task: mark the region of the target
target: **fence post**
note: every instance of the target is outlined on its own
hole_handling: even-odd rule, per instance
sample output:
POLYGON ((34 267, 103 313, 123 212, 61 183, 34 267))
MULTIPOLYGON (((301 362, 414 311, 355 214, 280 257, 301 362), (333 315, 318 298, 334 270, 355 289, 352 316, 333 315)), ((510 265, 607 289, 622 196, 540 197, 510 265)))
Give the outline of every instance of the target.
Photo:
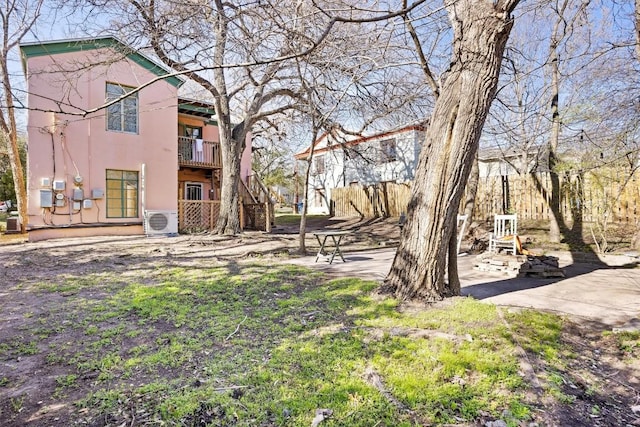
POLYGON ((270 206, 268 202, 267 202, 263 205, 265 205, 265 231, 269 233, 270 231, 271 233, 271 215, 270 206))
POLYGON ((213 201, 209 201, 210 210, 209 219, 209 230, 212 231, 214 230, 217 219, 214 219, 214 203, 213 201))
POLYGON ((241 201, 240 203, 239 209, 240 221, 240 229, 243 230, 244 230, 245 226, 244 209, 244 205, 241 201))

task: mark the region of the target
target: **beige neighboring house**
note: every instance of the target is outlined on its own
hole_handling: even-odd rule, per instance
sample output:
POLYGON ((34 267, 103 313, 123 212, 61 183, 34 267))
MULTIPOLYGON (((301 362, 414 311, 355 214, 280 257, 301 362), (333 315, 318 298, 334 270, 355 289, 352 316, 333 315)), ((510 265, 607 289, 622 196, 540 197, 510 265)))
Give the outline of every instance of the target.
MULTIPOLYGON (((172 235, 183 229, 185 222, 213 217, 215 204, 219 199, 222 168, 217 124, 213 119, 212 104, 180 98, 177 91, 185 81, 174 76, 165 77, 169 71, 115 38, 103 38, 53 41, 21 44, 21 51, 28 92, 28 175, 27 179, 29 239, 33 241, 61 237, 109 235, 172 235), (107 102, 112 102, 107 108, 99 109, 107 102)), ((242 159, 241 178, 245 184, 251 172, 251 142, 249 137, 242 159)))

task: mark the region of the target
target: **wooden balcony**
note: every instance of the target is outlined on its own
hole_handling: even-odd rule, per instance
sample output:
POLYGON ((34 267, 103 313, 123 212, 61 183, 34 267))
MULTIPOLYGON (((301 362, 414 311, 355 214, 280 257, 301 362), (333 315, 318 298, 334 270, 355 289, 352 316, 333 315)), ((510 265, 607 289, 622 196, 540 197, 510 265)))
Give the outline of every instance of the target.
POLYGON ((186 137, 178 137, 178 157, 180 167, 189 167, 209 169, 215 169, 222 168, 220 145, 218 142, 212 142, 186 137))

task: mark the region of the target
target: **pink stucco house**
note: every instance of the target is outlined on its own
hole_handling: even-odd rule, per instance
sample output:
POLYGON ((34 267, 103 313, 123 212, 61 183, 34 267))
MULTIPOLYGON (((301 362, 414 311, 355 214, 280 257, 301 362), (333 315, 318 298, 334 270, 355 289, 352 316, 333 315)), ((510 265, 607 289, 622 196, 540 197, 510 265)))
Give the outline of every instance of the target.
MULTIPOLYGON (((217 216, 221 171, 218 129, 211 104, 179 97, 178 91, 184 80, 175 76, 162 78, 169 72, 144 55, 114 38, 101 38, 30 43, 20 45, 28 90, 28 227, 30 240, 94 235, 173 234, 180 230, 207 226, 217 216), (113 102, 106 108, 99 108, 109 101, 113 102)), ((251 172, 251 143, 249 138, 242 158, 241 179, 246 183, 251 172)))

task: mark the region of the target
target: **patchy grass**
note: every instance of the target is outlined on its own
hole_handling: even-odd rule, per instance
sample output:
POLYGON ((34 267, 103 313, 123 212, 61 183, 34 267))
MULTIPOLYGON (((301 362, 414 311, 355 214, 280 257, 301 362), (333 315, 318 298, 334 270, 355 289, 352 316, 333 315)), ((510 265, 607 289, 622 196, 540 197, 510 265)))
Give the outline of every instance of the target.
POLYGON ((640 332, 635 331, 633 332, 623 332, 616 334, 618 345, 621 351, 626 355, 640 354, 640 332))
MULTIPOLYGON (((281 214, 275 216, 275 222, 277 226, 284 226, 299 225, 301 218, 301 214, 281 214)), ((307 221, 325 220, 330 217, 327 215, 307 215, 307 221)))
MULTIPOLYGON (((529 311, 504 313, 494 306, 463 298, 438 307, 409 312, 400 311, 396 300, 372 294, 377 283, 355 279, 326 280, 322 275, 293 265, 239 264, 214 267, 185 268, 177 266, 148 269, 134 274, 97 273, 79 277, 68 275, 22 288, 18 292, 32 292, 47 301, 48 309, 25 316, 21 335, 0 337, 0 361, 10 366, 23 356, 42 357, 42 368, 57 373, 34 399, 71 405, 67 414, 53 413, 62 425, 77 423, 193 425, 309 426, 320 407, 333 411, 322 426, 405 426, 456 423, 503 419, 509 426, 534 419, 536 403, 527 396, 530 388, 519 368, 519 350, 540 357, 547 373, 544 389, 560 403, 570 403, 572 397, 562 392, 562 374, 572 353, 561 341, 562 322, 558 317, 529 311)), ((0 409, 10 425, 22 425, 38 408, 23 395, 0 394, 0 409)), ((0 393, 26 381, 7 369, 0 380, 0 393)), ((636 351, 638 336, 619 336, 622 351, 636 351)))

